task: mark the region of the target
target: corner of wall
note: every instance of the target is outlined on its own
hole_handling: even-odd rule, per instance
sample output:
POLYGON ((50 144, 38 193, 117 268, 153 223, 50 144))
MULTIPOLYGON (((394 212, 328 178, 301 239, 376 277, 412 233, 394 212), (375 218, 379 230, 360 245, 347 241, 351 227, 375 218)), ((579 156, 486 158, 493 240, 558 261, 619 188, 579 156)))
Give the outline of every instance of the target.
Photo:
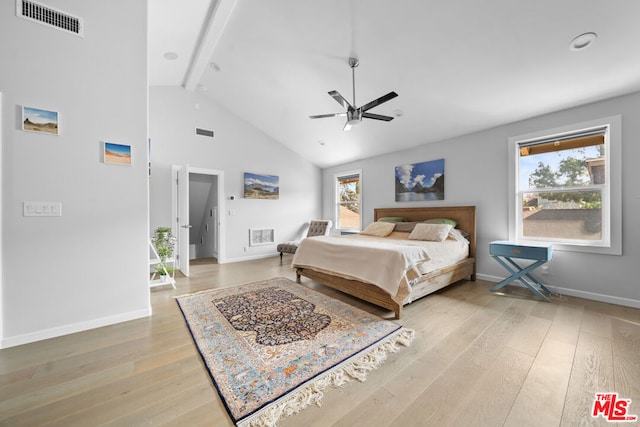
POLYGON ((3 188, 3 174, 2 171, 6 170, 3 166, 3 152, 4 142, 3 113, 3 95, 0 91, 0 348, 2 348, 1 344, 4 336, 4 300, 3 296, 4 292, 3 283, 3 249, 4 245, 3 240, 3 195, 4 197, 3 188))

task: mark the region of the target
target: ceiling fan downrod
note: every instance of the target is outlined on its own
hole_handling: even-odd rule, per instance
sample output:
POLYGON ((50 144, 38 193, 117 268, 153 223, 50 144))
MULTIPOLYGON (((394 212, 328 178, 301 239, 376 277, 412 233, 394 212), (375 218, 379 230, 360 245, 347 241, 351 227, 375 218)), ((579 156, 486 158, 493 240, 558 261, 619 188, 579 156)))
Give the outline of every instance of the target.
POLYGON ((355 75, 355 69, 359 64, 359 62, 357 58, 349 58, 349 64, 352 70, 352 78, 353 98, 353 103, 354 109, 357 104, 356 103, 355 75))

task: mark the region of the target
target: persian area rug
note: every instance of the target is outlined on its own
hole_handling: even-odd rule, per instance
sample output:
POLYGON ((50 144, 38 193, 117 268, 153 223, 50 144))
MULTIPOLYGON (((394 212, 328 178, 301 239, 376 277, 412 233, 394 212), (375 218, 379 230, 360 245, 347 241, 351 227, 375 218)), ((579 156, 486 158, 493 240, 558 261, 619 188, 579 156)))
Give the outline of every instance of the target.
POLYGON ((296 413, 311 404, 320 405, 324 389, 329 386, 338 387, 354 379, 364 381, 368 372, 377 368, 386 358, 387 354, 409 345, 414 335, 413 331, 307 288, 285 278, 277 278, 228 288, 211 290, 176 298, 200 353, 231 418, 239 426, 273 426, 282 418, 296 413))

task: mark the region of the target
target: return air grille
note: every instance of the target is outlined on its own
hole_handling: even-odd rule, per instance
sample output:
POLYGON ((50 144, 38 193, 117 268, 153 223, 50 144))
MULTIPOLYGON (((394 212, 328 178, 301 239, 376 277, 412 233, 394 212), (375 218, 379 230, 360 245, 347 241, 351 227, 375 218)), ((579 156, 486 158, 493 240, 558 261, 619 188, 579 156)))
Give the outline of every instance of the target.
POLYGON ((16 0, 16 12, 17 16, 48 26, 67 32, 83 37, 83 23, 82 19, 44 5, 32 1, 24 0, 16 0))
POLYGON ((213 138, 214 136, 214 131, 200 128, 196 128, 196 134, 199 135, 213 138))
POLYGON ((257 246, 273 244, 275 243, 275 230, 271 228, 272 229, 250 229, 250 246, 257 246))

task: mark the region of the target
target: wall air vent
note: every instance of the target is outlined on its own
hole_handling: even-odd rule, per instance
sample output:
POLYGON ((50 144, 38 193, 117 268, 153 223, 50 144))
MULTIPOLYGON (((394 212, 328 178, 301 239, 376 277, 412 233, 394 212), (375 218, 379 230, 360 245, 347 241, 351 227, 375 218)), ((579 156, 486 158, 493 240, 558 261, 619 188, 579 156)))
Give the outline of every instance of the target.
POLYGON ((212 130, 203 129, 199 128, 196 128, 196 134, 199 135, 200 135, 213 138, 214 136, 214 131, 212 130))
POLYGON ((250 246, 257 246, 273 244, 275 243, 275 230, 272 228, 268 229, 250 229, 250 246))
POLYGON ((16 0, 16 15, 19 17, 67 32, 82 37, 84 27, 82 18, 76 17, 56 9, 28 0, 16 0))

